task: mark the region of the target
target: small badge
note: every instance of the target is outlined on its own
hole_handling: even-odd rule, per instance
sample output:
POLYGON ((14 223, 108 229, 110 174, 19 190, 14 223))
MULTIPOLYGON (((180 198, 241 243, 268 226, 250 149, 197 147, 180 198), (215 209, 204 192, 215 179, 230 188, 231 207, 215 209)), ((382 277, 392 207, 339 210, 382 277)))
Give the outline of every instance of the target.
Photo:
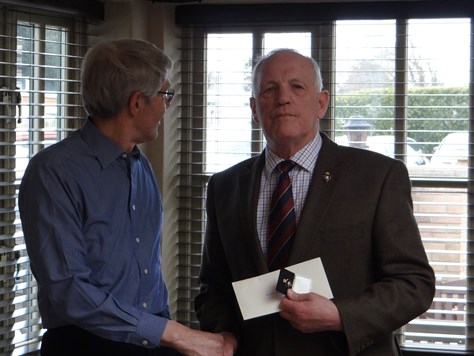
POLYGON ((324 176, 322 177, 324 182, 328 183, 331 179, 332 177, 330 172, 326 172, 322 175, 324 176))
POLYGON ((294 277, 295 279, 295 273, 285 269, 281 269, 280 272, 277 283, 276 288, 276 290, 285 295, 286 295, 287 290, 293 287, 294 277))

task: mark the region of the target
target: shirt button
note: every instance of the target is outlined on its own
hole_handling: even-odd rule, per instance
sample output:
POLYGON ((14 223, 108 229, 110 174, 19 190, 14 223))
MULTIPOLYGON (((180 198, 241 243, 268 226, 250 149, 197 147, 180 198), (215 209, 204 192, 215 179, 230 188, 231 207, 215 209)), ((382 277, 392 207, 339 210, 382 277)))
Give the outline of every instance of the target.
POLYGON ((143 302, 145 303, 142 304, 143 308, 147 308, 147 303, 143 302))
POLYGON ((136 206, 134 205, 132 205, 132 209, 135 210, 136 210, 136 206))
POLYGON ((122 156, 122 158, 125 158, 123 159, 127 158, 127 154, 125 153, 123 153, 122 156))
POLYGON ((136 237, 138 238, 135 239, 136 243, 140 243, 140 238, 136 237))
POLYGON ((144 274, 147 275, 148 273, 148 269, 145 268, 144 270, 144 274))
POLYGON ((148 341, 147 340, 143 340, 142 343, 145 347, 146 346, 148 345, 148 341))

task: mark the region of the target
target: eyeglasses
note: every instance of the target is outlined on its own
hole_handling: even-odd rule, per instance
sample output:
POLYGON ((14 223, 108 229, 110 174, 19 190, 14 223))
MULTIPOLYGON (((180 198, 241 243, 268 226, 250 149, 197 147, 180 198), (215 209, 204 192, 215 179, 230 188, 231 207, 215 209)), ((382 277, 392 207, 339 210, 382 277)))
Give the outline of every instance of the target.
POLYGON ((174 90, 173 89, 169 89, 166 91, 158 91, 157 94, 162 94, 164 98, 165 99, 167 104, 170 104, 175 94, 174 90))

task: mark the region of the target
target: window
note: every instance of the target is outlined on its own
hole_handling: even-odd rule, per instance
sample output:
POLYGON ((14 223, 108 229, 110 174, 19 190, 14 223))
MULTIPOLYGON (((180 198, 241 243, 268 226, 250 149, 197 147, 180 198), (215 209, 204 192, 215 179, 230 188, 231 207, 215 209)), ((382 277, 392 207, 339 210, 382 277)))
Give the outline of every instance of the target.
POLYGON ((192 301, 198 289, 197 277, 205 225, 205 187, 209 176, 261 151, 265 143, 259 129, 253 125, 248 100, 250 95, 251 65, 262 54, 276 47, 293 47, 317 59, 321 67, 325 87, 331 92, 331 104, 325 119, 321 123, 321 129, 340 144, 363 147, 405 161, 412 179, 415 213, 426 250, 437 277, 437 291, 432 306, 428 311, 399 330, 397 336, 402 346, 408 349, 464 352, 474 350, 474 334, 470 322, 473 312, 469 307, 472 302, 472 228, 470 160, 470 81, 472 24, 470 18, 421 18, 392 19, 388 18, 374 20, 353 20, 315 21, 305 25, 247 24, 233 27, 229 25, 185 27, 183 19, 182 73, 186 73, 182 85, 182 95, 190 104, 183 106, 181 164, 179 190, 182 203, 179 224, 179 257, 186 266, 179 271, 178 302, 178 320, 197 328, 193 313, 192 301), (202 87, 196 86, 196 78, 201 79, 202 87))
POLYGON ((410 20, 401 24, 394 21, 339 21, 336 25, 336 53, 335 140, 341 144, 362 147, 405 160, 412 178, 415 213, 426 250, 437 277, 437 292, 431 309, 399 331, 403 346, 464 349, 468 346, 467 311, 467 245, 469 228, 467 222, 468 210, 467 169, 468 165, 469 77, 470 19, 432 19, 427 20, 410 20), (405 72, 400 73, 395 65, 403 58, 405 72), (445 38, 449 33, 455 40, 449 41, 445 38), (439 46, 439 42, 447 43, 446 47, 439 46), (403 98, 397 103, 397 95, 403 98))
POLYGON ((36 299, 37 287, 30 270, 17 207, 18 187, 30 157, 45 147, 63 138, 71 131, 79 127, 84 117, 79 91, 79 72, 82 58, 86 50, 87 32, 87 24, 82 20, 75 20, 70 15, 67 19, 57 15, 53 17, 39 11, 34 11, 11 7, 1 7, 0 14, 2 21, 0 40, 0 148, 1 193, 0 198, 1 209, 0 266, 1 281, 0 291, 1 315, 0 354, 21 355, 36 351, 39 347, 42 333, 41 322, 36 299))
POLYGON ((207 72, 206 131, 206 138, 205 142, 206 148, 206 172, 216 172, 231 163, 236 163, 248 157, 250 151, 252 124, 249 105, 249 99, 251 92, 249 81, 251 74, 251 48, 252 38, 251 34, 230 34, 226 36, 215 34, 209 34, 207 38, 208 45, 207 58, 207 72))

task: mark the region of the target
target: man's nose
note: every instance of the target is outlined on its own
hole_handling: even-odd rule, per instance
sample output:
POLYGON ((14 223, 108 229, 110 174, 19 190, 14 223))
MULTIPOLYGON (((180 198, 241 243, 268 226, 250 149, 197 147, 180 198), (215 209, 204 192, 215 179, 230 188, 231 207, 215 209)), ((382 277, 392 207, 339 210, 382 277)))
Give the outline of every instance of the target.
POLYGON ((288 103, 289 103, 291 95, 291 90, 290 92, 289 88, 281 87, 277 90, 276 101, 277 105, 284 105, 288 103))

